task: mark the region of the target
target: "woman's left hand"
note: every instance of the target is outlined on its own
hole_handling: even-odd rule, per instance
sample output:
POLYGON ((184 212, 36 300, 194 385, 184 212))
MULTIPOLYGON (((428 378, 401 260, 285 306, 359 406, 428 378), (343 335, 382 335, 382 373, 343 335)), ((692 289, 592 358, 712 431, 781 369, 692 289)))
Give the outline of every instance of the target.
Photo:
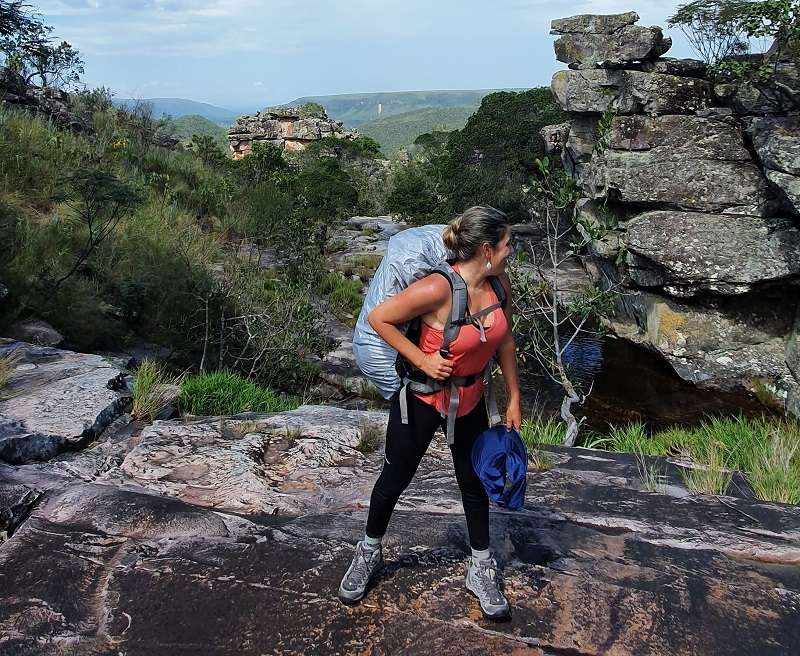
POLYGON ((507 430, 511 430, 513 428, 519 431, 521 423, 521 409, 519 400, 509 400, 506 412, 506 426, 507 430))

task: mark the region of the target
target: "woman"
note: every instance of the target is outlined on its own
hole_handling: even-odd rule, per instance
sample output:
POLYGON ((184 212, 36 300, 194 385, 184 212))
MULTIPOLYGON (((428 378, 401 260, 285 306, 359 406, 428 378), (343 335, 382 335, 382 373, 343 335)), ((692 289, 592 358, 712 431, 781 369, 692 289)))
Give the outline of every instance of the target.
MULTIPOLYGON (((469 314, 475 314, 499 302, 487 277, 497 275, 505 288, 507 299, 504 311, 500 306, 471 323, 466 323, 450 346, 448 359, 443 358, 439 351, 452 303, 450 284, 446 278, 438 274, 425 277, 383 302, 369 314, 368 321, 378 334, 406 360, 437 381, 481 373, 495 352, 508 388, 507 428, 519 428, 521 416, 515 344, 511 329, 510 285, 505 272, 506 259, 514 252, 510 242, 510 227, 504 214, 497 209, 475 206, 452 220, 443 231, 444 243, 456 257, 451 266, 467 283, 469 314), (396 327, 417 317, 422 319, 419 345, 413 343, 396 327)), ((444 426, 450 392, 447 387, 431 394, 408 393, 408 424, 402 424, 398 392, 392 397, 383 468, 372 492, 364 539, 356 545, 354 558, 340 585, 339 598, 353 604, 364 596, 370 578, 383 564, 381 541, 396 503, 412 479, 437 427, 444 426)), ((509 606, 497 583, 497 564, 489 549, 489 503, 487 494, 472 465, 471 454, 474 441, 488 426, 482 378, 479 374, 472 383, 458 388, 459 400, 455 423, 454 443, 450 446, 468 528, 471 550, 466 579, 466 587, 478 597, 483 614, 493 619, 509 616, 509 606)))

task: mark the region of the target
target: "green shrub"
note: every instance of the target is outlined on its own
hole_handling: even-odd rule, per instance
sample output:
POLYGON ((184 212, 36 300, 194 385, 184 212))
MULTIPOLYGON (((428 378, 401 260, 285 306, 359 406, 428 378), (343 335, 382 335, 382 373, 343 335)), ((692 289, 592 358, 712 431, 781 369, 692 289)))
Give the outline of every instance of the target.
POLYGON ((221 371, 213 373, 201 374, 188 377, 181 385, 180 407, 183 412, 195 415, 213 416, 238 414, 245 412, 257 412, 262 413, 277 412, 295 409, 301 404, 296 398, 276 393, 270 389, 259 386, 235 373, 228 371, 221 371))

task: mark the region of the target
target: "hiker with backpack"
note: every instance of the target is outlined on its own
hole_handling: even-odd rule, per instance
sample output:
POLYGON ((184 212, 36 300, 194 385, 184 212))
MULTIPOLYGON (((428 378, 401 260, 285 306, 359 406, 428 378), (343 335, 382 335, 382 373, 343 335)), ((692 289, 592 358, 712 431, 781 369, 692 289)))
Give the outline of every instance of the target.
POLYGON ((506 261, 513 251, 510 226, 504 213, 491 207, 471 207, 444 227, 426 226, 403 231, 391 238, 387 254, 372 281, 354 337, 354 352, 360 368, 391 401, 382 471, 373 488, 364 538, 356 546, 354 557, 339 586, 339 598, 346 603, 357 603, 365 594, 370 579, 383 565, 382 540, 396 503, 412 479, 438 427, 446 434, 465 513, 471 550, 467 568, 466 588, 478 598, 483 615, 493 619, 508 618, 511 609, 498 584, 498 565, 489 548, 489 498, 472 465, 472 448, 481 432, 500 421, 491 387, 491 363, 493 356, 500 365, 507 388, 506 429, 520 428, 521 415, 515 344, 511 329, 510 285, 505 270, 506 261))

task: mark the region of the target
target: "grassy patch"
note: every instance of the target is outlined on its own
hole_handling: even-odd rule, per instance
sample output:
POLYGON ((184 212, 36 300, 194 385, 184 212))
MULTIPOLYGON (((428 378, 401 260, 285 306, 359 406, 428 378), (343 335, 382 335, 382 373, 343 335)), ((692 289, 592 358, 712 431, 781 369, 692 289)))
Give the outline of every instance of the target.
POLYGON ((156 416, 175 399, 176 388, 180 383, 180 377, 173 376, 167 372, 163 365, 154 360, 144 359, 134 374, 132 394, 133 400, 132 415, 137 419, 155 420, 156 416))
POLYGON ((352 280, 337 272, 327 272, 321 275, 320 286, 320 292, 327 297, 332 313, 340 320, 349 325, 354 326, 363 302, 361 281, 352 280))
POLYGON ((691 468, 681 468, 681 476, 685 486, 692 494, 713 494, 720 495, 725 493, 732 477, 732 471, 724 466, 726 446, 722 443, 717 441, 710 441, 693 449, 692 456, 695 466, 691 468))
POLYGON ((15 369, 21 357, 19 353, 16 349, 8 349, 0 354, 0 400, 5 400, 7 397, 4 391, 8 385, 13 375, 15 369))
POLYGON ((559 445, 563 443, 566 432, 564 423, 551 417, 545 418, 540 414, 527 419, 523 420, 520 429, 520 435, 529 451, 534 449, 536 445, 546 444, 547 445, 559 445))
POLYGON ((375 451, 379 444, 380 440, 384 433, 383 427, 379 424, 370 421, 366 419, 361 419, 359 426, 359 441, 356 449, 363 453, 369 453, 375 451))
POLYGON ((640 451, 635 451, 638 472, 644 488, 649 491, 654 492, 658 492, 663 488, 664 482, 664 474, 657 460, 640 451))
POLYGON ((184 412, 196 415, 231 415, 246 412, 280 412, 294 409, 300 405, 299 399, 276 393, 270 389, 261 387, 237 374, 229 371, 214 372, 187 377, 181 385, 180 408, 184 412))
POLYGON ((800 504, 800 423, 786 421, 778 424, 771 433, 767 444, 750 458, 749 479, 755 495, 759 499, 769 501, 792 504, 800 504))
POLYGON ((609 435, 589 434, 587 445, 637 454, 641 476, 648 489, 654 486, 654 473, 645 464, 645 456, 671 456, 693 466, 684 468, 681 473, 687 489, 696 494, 722 494, 730 482, 734 469, 746 474, 756 497, 760 500, 796 504, 800 503, 800 423, 796 421, 770 418, 748 418, 738 417, 709 418, 696 427, 688 428, 675 426, 649 435, 642 423, 635 423, 612 428, 609 435))

